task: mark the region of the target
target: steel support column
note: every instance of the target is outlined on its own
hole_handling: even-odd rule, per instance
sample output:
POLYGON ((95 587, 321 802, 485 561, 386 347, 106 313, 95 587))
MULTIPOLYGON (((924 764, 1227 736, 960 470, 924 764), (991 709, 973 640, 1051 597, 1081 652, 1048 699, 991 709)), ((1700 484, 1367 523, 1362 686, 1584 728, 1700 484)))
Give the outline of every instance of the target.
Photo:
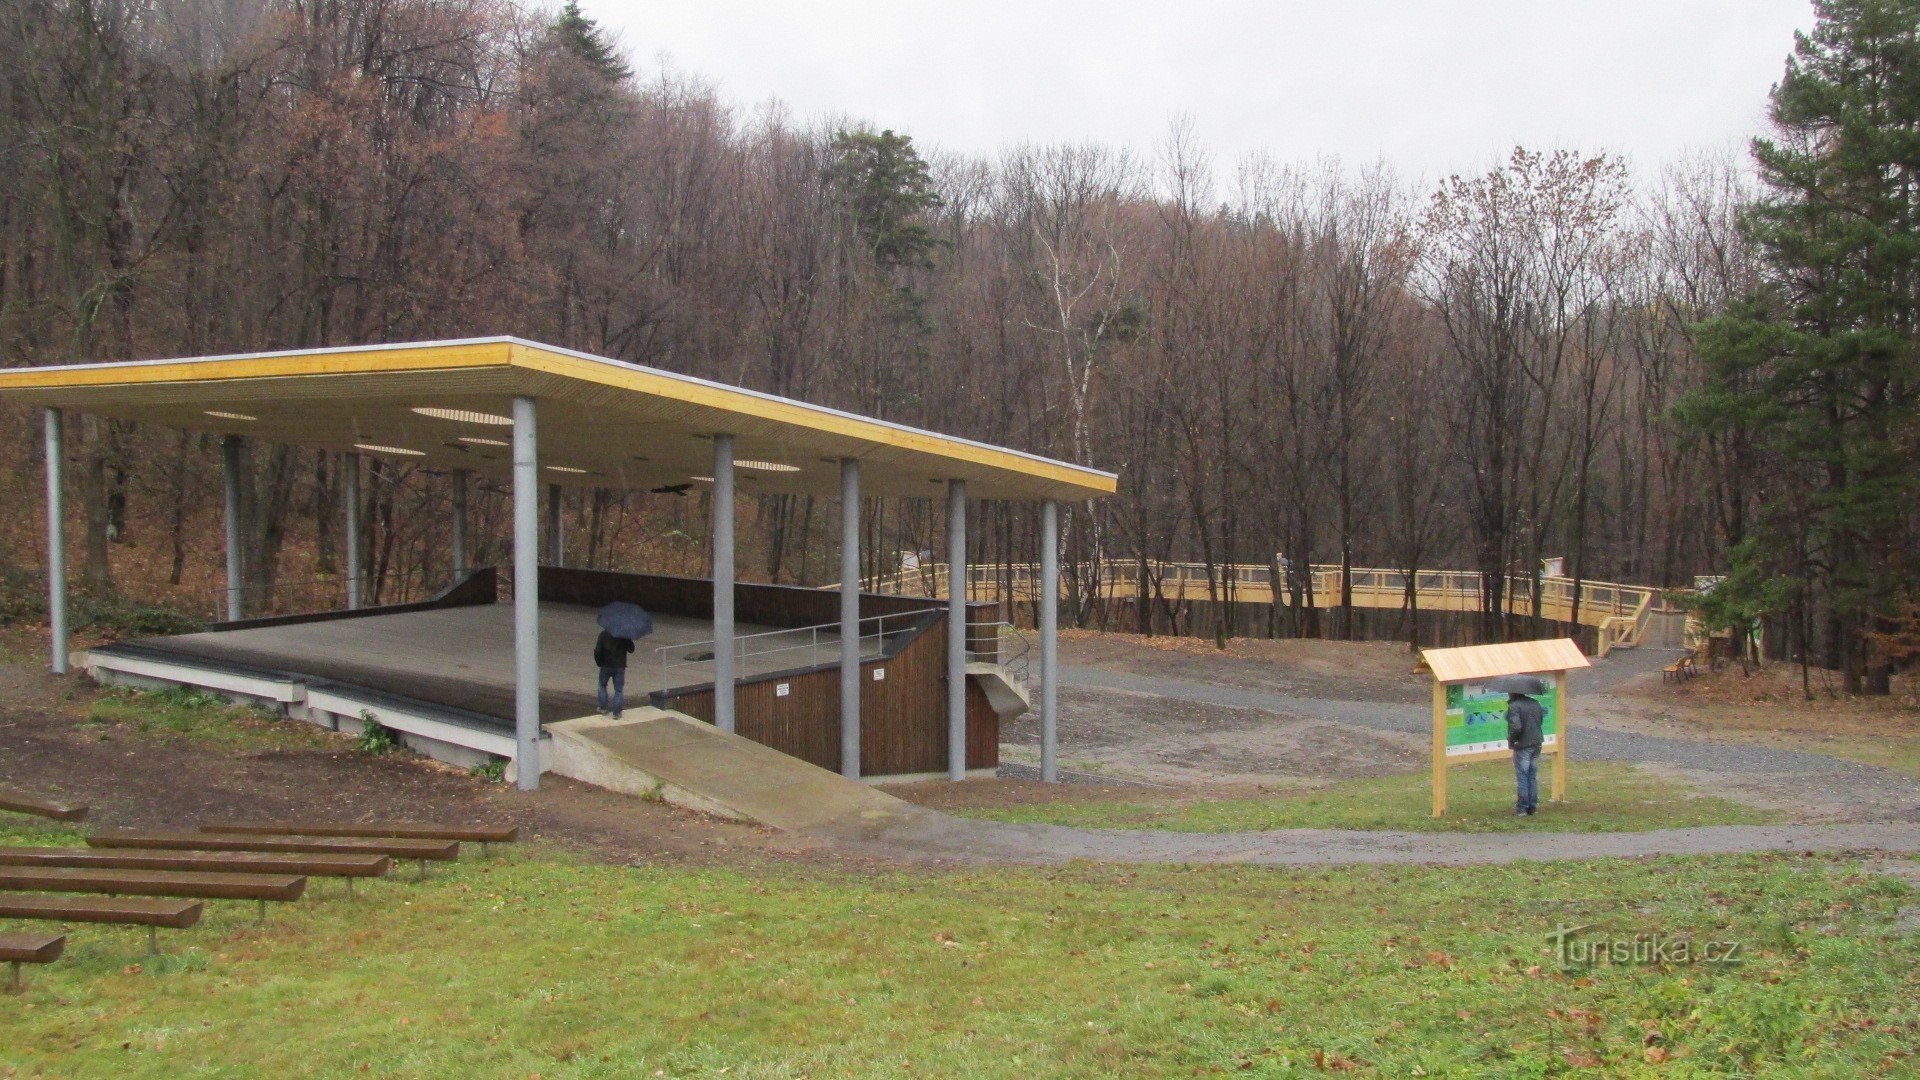
POLYGON ((1041 765, 1043 782, 1058 783, 1058 747, 1057 736, 1059 671, 1058 648, 1059 552, 1059 510, 1057 501, 1047 499, 1042 506, 1041 539, 1041 574, 1038 619, 1041 642, 1041 765))
POLYGON ((716 434, 712 439, 714 446, 712 511, 713 605, 714 724, 722 731, 733 732, 736 726, 735 707, 735 596, 734 491, 733 438, 730 434, 716 434))
POLYGON ((468 569, 468 499, 470 475, 469 470, 454 470, 452 474, 452 550, 453 571, 456 578, 465 574, 468 569))
POLYGON ((513 476, 512 487, 514 518, 513 569, 515 676, 515 722, 516 784, 521 791, 538 789, 541 769, 539 761, 540 718, 538 588, 539 558, 539 486, 535 400, 526 396, 513 399, 513 476))
POLYGON ((357 610, 361 605, 361 594, 363 559, 360 523, 361 505, 361 471, 360 454, 347 452, 341 456, 343 499, 345 514, 345 572, 347 587, 347 608, 357 610))
POLYGON ((64 461, 62 415, 59 409, 49 408, 44 410, 46 487, 48 526, 47 568, 51 658, 51 669, 56 675, 68 672, 68 614, 64 525, 64 461))
POLYGON ((560 484, 549 484, 547 499, 547 547, 546 560, 549 565, 558 567, 564 565, 563 548, 562 499, 563 490, 560 484))
POLYGON ((225 580, 226 588, 225 616, 228 622, 243 618, 244 587, 241 556, 239 475, 241 467, 241 437, 227 434, 222 441, 224 500, 225 580))
POLYGON ((848 779, 860 778, 861 727, 860 636, 860 502, 859 461, 853 458, 843 458, 840 463, 841 482, 840 597, 840 748, 841 773, 848 779))
POLYGON ((962 781, 966 775, 966 735, 967 577, 966 486, 963 480, 953 479, 948 482, 948 543, 949 599, 947 655, 948 769, 950 781, 962 781))

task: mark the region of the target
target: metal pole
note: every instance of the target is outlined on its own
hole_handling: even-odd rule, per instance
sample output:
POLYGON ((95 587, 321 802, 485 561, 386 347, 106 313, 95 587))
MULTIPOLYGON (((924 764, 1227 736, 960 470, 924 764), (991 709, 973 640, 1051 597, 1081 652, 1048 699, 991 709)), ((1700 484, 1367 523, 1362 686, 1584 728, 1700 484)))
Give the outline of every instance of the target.
POLYGON ((453 470, 452 504, 453 520, 452 526, 453 568, 456 577, 464 575, 468 569, 468 495, 470 472, 466 470, 453 470))
POLYGON ((712 515, 714 639, 714 724, 722 731, 733 732, 736 728, 734 682, 735 641, 734 598, 735 585, 733 436, 717 433, 713 438, 714 448, 712 515))
POLYGON ((64 497, 63 474, 64 462, 62 416, 59 409, 48 408, 44 410, 48 530, 47 572, 48 576, 51 668, 56 675, 68 672, 68 617, 64 538, 64 497))
POLYGON ((361 488, 360 454, 355 453, 342 454, 343 480, 343 499, 345 506, 345 568, 347 583, 347 605, 349 609, 359 609, 361 602, 362 546, 360 534, 361 488))
POLYGON ((1058 502, 1047 499, 1042 505, 1041 578, 1038 621, 1041 639, 1041 676, 1042 680, 1041 723, 1042 744, 1041 765, 1043 783, 1058 783, 1057 738, 1059 668, 1058 653, 1059 533, 1058 502))
POLYGON ((860 591, 859 568, 860 520, 859 461, 850 457, 841 459, 840 619, 841 771, 846 778, 860 778, 860 591))
POLYGON ((240 543, 240 512, 239 475, 241 467, 241 438, 236 435, 226 435, 222 441, 225 506, 225 542, 226 620, 236 621, 243 617, 243 588, 240 543))
POLYGON ((966 773, 966 687, 967 623, 966 486, 963 480, 953 479, 948 481, 948 529, 949 599, 947 655, 948 739, 948 771, 950 781, 964 780, 966 773))
POLYGON ((547 564, 557 567, 564 565, 561 511, 562 487, 558 484, 550 484, 548 488, 547 505, 547 564))
POLYGON ((540 731, 538 588, 539 561, 538 508, 539 496, 535 400, 517 396, 513 402, 514 613, 516 782, 519 789, 528 792, 539 787, 538 743, 540 731))

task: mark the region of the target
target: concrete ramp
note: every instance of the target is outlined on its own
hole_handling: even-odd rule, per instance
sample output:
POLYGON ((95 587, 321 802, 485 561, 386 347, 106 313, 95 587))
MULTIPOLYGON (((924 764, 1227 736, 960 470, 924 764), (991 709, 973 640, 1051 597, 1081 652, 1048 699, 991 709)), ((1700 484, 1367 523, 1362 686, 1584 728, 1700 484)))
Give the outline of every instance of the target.
POLYGON ((691 809, 792 831, 826 825, 870 825, 895 816, 911 816, 916 807, 868 786, 676 712, 645 707, 631 711, 621 720, 596 716, 547 725, 552 740, 546 771, 619 792, 654 798, 691 809))

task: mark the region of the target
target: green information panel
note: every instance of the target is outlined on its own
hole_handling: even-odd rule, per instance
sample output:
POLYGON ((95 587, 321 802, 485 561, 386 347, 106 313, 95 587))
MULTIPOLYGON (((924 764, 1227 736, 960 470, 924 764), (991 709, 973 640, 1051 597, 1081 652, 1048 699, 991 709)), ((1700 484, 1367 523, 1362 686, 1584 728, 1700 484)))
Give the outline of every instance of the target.
MULTIPOLYGON (((1507 750, 1506 708, 1509 698, 1505 692, 1486 689, 1482 683, 1449 684, 1446 688, 1446 756, 1451 757, 1473 755, 1507 750)), ((1545 716, 1543 725, 1545 748, 1557 747, 1563 692, 1559 676, 1541 674, 1540 679, 1548 686, 1548 692, 1533 697, 1544 707, 1545 716)))

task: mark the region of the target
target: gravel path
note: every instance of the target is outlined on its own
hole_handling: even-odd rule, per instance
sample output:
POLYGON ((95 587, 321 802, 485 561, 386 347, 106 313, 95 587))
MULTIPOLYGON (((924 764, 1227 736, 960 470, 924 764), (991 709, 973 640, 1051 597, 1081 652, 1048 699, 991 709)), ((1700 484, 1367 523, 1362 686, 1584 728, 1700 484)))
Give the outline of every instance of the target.
MULTIPOLYGON (((1633 730, 1633 716, 1645 707, 1621 700, 1612 693, 1631 678, 1658 670, 1675 654, 1658 650, 1621 652, 1577 676, 1570 746, 1577 759, 1622 761, 1671 771, 1738 798, 1744 791, 1755 804, 1807 812, 1814 816, 1920 821, 1920 781, 1899 772, 1804 751, 1737 742, 1666 737, 1633 730)), ((1229 708, 1250 709, 1425 737, 1431 728, 1427 710, 1400 703, 1315 698, 1084 667, 1063 667, 1062 687, 1150 695, 1229 708)))
POLYGON ((1307 829, 1214 834, 1010 824, 958 819, 917 806, 886 821, 870 821, 824 832, 843 850, 925 860, 993 863, 1048 864, 1076 860, 1130 863, 1238 863, 1264 865, 1411 864, 1474 865, 1530 861, 1791 851, 1920 853, 1920 823, 1708 827, 1631 833, 1427 833, 1307 829))

